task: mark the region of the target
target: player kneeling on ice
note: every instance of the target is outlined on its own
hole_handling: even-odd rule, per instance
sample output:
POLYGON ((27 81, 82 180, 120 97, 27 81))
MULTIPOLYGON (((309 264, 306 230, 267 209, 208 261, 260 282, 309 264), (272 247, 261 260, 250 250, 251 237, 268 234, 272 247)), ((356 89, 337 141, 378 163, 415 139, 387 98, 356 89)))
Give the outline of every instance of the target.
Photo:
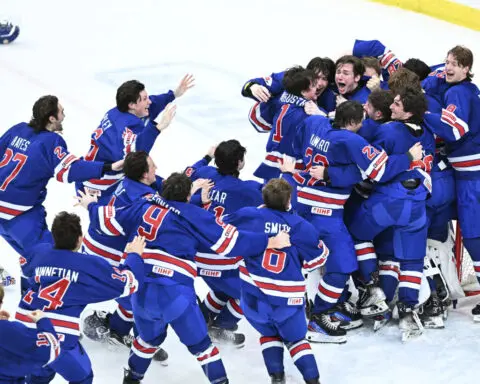
POLYGON ((95 256, 79 253, 83 238, 80 219, 77 215, 61 212, 55 218, 52 225, 52 234, 55 244, 42 244, 32 249, 33 256, 29 265, 31 287, 20 302, 15 318, 30 328, 35 329, 36 325, 29 316, 30 311, 41 309, 51 321, 61 343, 62 349, 57 359, 47 366, 40 367, 27 377, 26 384, 45 384, 52 381, 57 372, 66 380, 79 384, 91 384, 93 380, 93 373, 90 360, 85 350, 79 341, 80 333, 80 316, 88 304, 106 301, 117 297, 130 295, 143 285, 143 275, 144 264, 141 256, 145 242, 143 238, 136 238, 124 249, 127 254, 123 269, 112 267, 107 261, 95 256))
POLYGON ((287 181, 280 179, 271 179, 262 192, 265 205, 258 208, 247 207, 225 217, 225 223, 230 223, 241 229, 246 229, 271 235, 286 231, 290 234, 291 246, 282 250, 270 249, 252 256, 244 256, 243 265, 240 266, 240 276, 242 280, 242 291, 241 302, 245 317, 260 334, 260 342, 266 367, 273 383, 286 383, 283 361, 284 346, 286 346, 294 362, 307 384, 319 384, 319 372, 309 342, 305 339, 307 331, 307 324, 305 316, 305 280, 301 269, 312 271, 324 265, 329 252, 327 248, 319 238, 319 233, 311 224, 290 210, 292 188, 287 181))

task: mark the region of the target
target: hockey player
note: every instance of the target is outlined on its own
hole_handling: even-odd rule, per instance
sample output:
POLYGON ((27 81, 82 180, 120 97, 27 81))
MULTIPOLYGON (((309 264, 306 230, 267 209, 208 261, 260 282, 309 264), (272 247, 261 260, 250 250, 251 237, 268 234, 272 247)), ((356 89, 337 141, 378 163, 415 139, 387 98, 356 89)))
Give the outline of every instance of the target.
MULTIPOLYGON (((413 162, 409 170, 401 173, 390 181, 378 182, 372 194, 353 215, 347 218, 349 230, 355 240, 357 250, 364 244, 370 244, 373 239, 386 234, 388 238, 393 238, 393 251, 384 256, 380 269, 390 269, 398 272, 398 281, 392 273, 380 276, 380 282, 385 292, 388 302, 392 301, 398 284, 398 308, 403 339, 422 333, 423 328, 416 312, 426 249, 427 225, 425 200, 432 191, 430 173, 433 164, 434 144, 433 134, 423 125, 423 116, 427 107, 426 100, 421 90, 406 88, 396 96, 392 105, 392 121, 383 125, 377 135, 373 144, 384 149, 388 155, 404 153, 413 143, 421 142, 424 152, 421 159, 413 162)), ((369 277, 363 277, 368 282, 369 277)))
MULTIPOLYGON (((473 63, 473 52, 467 48, 462 46, 456 46, 448 52, 445 64, 445 74, 427 79, 427 92, 438 90, 443 101, 441 114, 432 113, 425 116, 425 121, 431 125, 437 135, 445 140, 448 159, 454 170, 458 216, 465 247, 472 258, 475 270, 479 279, 480 272, 480 227, 477 219, 480 213, 480 173, 477 168, 480 163, 480 90, 471 82, 473 75, 471 71, 473 63)), ((471 311, 475 320, 480 320, 480 304, 471 311)))
POLYGON ((127 258, 123 269, 115 268, 100 258, 78 252, 82 243, 82 231, 79 217, 62 211, 55 218, 52 225, 52 235, 54 239, 54 247, 50 244, 42 244, 32 250, 34 256, 29 264, 31 279, 35 284, 25 295, 19 305, 15 318, 31 328, 35 328, 35 324, 25 315, 34 309, 42 309, 47 317, 51 320, 55 330, 62 341, 62 351, 58 359, 49 365, 33 372, 27 379, 28 384, 49 383, 57 373, 70 382, 85 384, 92 383, 93 374, 89 358, 79 341, 80 331, 80 316, 87 305, 112 299, 121 296, 128 296, 135 292, 143 282, 143 262, 141 256, 146 241, 142 238, 135 238, 126 248, 127 258))
MULTIPOLYGON (((246 82, 242 89, 242 96, 251 98, 256 101, 249 113, 249 121, 258 132, 267 133, 271 131, 273 119, 279 108, 278 99, 284 90, 283 81, 285 72, 273 73, 269 76, 252 79, 246 82)), ((332 90, 332 85, 334 78, 335 66, 333 62, 330 58, 326 58, 314 57, 308 64, 306 69, 314 71, 317 77, 317 104, 326 112, 332 112, 336 107, 335 96, 332 90)))
POLYGON ((46 197, 46 185, 52 177, 61 182, 69 182, 87 180, 91 178, 100 178, 106 172, 122 169, 123 160, 113 164, 101 162, 87 162, 81 160, 67 150, 67 145, 60 134, 63 129, 62 124, 65 117, 64 109, 55 96, 44 96, 37 100, 33 107, 33 117, 29 123, 20 123, 7 130, 0 138, 0 153, 2 157, 0 164, 0 234, 20 255, 20 264, 24 265, 28 261, 25 257, 25 250, 38 243, 52 241, 45 219, 46 213, 42 204, 46 197))
MULTIPOLYGON (((131 152, 126 156, 123 169, 125 176, 117 186, 116 190, 112 196, 109 205, 118 209, 128 206, 145 196, 161 192, 163 179, 155 174, 157 168, 151 157, 144 151, 131 152)), ((84 333, 89 337, 95 340, 99 339, 97 330, 101 327, 108 331, 108 340, 111 344, 124 345, 130 348, 134 338, 130 334, 134 324, 130 296, 117 299, 118 305, 116 310, 112 314, 98 310, 84 319, 84 333)), ((123 253, 128 240, 126 236, 109 237, 111 226, 96 226, 96 221, 91 221, 87 233, 84 238, 82 248, 83 252, 103 258, 109 262, 112 266, 117 267, 121 265, 123 253)), ((169 355, 160 347, 153 357, 165 365, 169 355)), ((79 190, 80 197, 84 194, 79 190)), ((101 337, 107 337, 104 333, 101 337)))
POLYGON ((363 104, 367 101, 370 90, 361 80, 365 70, 365 68, 361 60, 354 56, 346 55, 338 59, 335 64, 336 68, 335 81, 337 87, 338 93, 336 100, 337 107, 343 102, 347 100, 353 100, 358 101, 363 104))
POLYGON ((4 44, 8 44, 13 42, 19 35, 20 30, 19 26, 15 25, 14 26, 11 22, 5 21, 0 21, 0 43, 4 44))
POLYGON ((149 366, 156 349, 165 339, 167 326, 171 325, 181 340, 202 366, 205 374, 211 383, 226 384, 228 380, 217 348, 212 345, 203 316, 197 303, 192 280, 198 275, 194 259, 200 244, 208 245, 211 250, 221 255, 247 255, 259 253, 268 248, 282 248, 290 245, 287 234, 283 232, 275 237, 271 238, 264 234, 239 231, 232 225, 220 225, 212 214, 188 202, 190 198, 192 182, 186 175, 173 173, 163 184, 162 193, 163 198, 153 196, 127 208, 116 210, 113 206, 110 215, 103 216, 104 207, 93 203, 93 198, 84 197, 82 205, 88 208, 92 220, 105 222, 113 220, 118 231, 129 236, 138 233, 147 237, 148 245, 143 255, 146 266, 145 272, 146 278, 144 287, 132 300, 135 324, 139 334, 132 346, 129 362, 129 368, 125 373, 124 383, 139 383, 149 366))
MULTIPOLYGON (((149 153, 160 133, 169 126, 175 115, 176 105, 168 105, 194 86, 194 79, 192 75, 186 75, 175 90, 159 95, 148 95, 143 84, 136 80, 131 80, 124 83, 117 89, 116 100, 116 107, 109 110, 102 119, 99 126, 92 134, 90 148, 84 159, 88 161, 102 161, 113 162, 123 159, 128 153, 136 151, 145 151, 149 153), (164 113, 158 124, 154 121, 165 108, 164 113)), ((81 185, 77 184, 77 190, 83 190, 86 186, 91 193, 95 193, 101 203, 106 205, 116 186, 124 175, 121 171, 107 173, 104 177, 90 180, 81 185)))
MULTIPOLYGON (((307 101, 316 101, 317 95, 317 80, 314 72, 300 67, 294 67, 285 72, 283 79, 283 83, 285 90, 278 100, 280 106, 273 119, 273 128, 270 132, 266 147, 267 153, 263 161, 254 173, 256 177, 263 179, 267 181, 280 175, 279 164, 282 160, 284 155, 293 156, 293 142, 297 125, 308 116, 304 109, 307 101)), ((300 158, 297 165, 298 169, 302 169, 304 167, 300 158)))
POLYGON ((359 173, 344 179, 341 187, 334 183, 324 182, 329 178, 323 173, 329 166, 342 165, 347 166, 351 164, 361 169, 368 178, 378 182, 392 179, 410 167, 410 161, 421 158, 421 146, 415 144, 397 156, 389 157, 385 152, 371 145, 356 133, 360 128, 363 118, 363 106, 354 100, 342 104, 337 108, 333 128, 327 118, 320 116, 310 116, 298 127, 295 147, 296 153, 303 153, 306 170, 292 175, 285 175, 286 179, 297 189, 293 202, 300 214, 314 225, 331 252, 325 268, 325 273, 320 282, 315 300, 307 337, 311 341, 337 343, 346 342, 345 331, 339 322, 332 320, 331 315, 338 311, 352 320, 344 326, 351 329, 362 325, 361 317, 358 312, 347 300, 348 291, 346 284, 351 273, 357 270, 358 265, 353 241, 343 221, 343 208, 355 184, 362 179, 359 173), (312 171, 316 176, 311 176, 312 171))
POLYGON ((18 322, 12 322, 8 321, 10 316, 8 312, 1 309, 4 293, 2 286, 0 286, 0 362, 0 384, 25 384, 25 376, 29 374, 33 371, 51 363, 60 355, 60 342, 50 320, 44 316, 43 312, 39 311, 28 312, 26 315, 33 323, 36 323, 36 329, 31 329, 18 322))
POLYGON ((324 265, 328 255, 328 249, 320 239, 317 231, 312 225, 291 211, 291 201, 292 187, 283 179, 271 179, 262 190, 264 205, 260 207, 247 207, 227 216, 225 222, 236 226, 240 229, 251 230, 272 235, 284 230, 289 232, 292 245, 282 250, 270 249, 256 255, 244 256, 240 269, 240 274, 242 281, 242 304, 247 320, 259 332, 263 358, 272 384, 286 383, 283 360, 284 345, 287 349, 307 384, 319 384, 319 374, 314 355, 306 338, 307 324, 305 317, 305 281, 301 270, 310 272, 324 265))
MULTIPOLYGON (((240 179, 239 175, 245 164, 245 157, 246 149, 236 140, 228 140, 221 143, 209 153, 201 163, 197 163, 195 167, 188 168, 186 172, 194 180, 201 178, 210 180, 213 184, 212 188, 208 195, 209 202, 203 206, 206 210, 214 214, 221 223, 223 215, 231 214, 244 207, 257 207, 263 203, 261 190, 262 185, 256 181, 240 179), (216 167, 206 165, 213 156, 216 167)), ((214 253, 206 247, 202 247, 195 257, 199 275, 203 278, 211 290, 201 304, 202 311, 206 316, 210 336, 214 342, 223 342, 228 341, 238 347, 243 346, 245 338, 244 334, 233 332, 237 328, 237 324, 243 317, 243 312, 240 305, 240 278, 238 269, 241 258, 222 257, 214 253)))

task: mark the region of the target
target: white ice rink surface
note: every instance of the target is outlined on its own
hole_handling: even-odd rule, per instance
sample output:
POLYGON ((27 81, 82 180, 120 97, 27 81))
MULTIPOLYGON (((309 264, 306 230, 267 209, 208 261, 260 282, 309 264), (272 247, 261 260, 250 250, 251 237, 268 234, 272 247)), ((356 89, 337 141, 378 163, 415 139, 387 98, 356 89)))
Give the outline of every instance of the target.
MULTIPOLYGON (((134 78, 144 81, 150 94, 162 93, 176 86, 181 77, 188 72, 196 74, 197 86, 179 100, 176 121, 158 139, 152 153, 161 176, 180 169, 201 158, 209 146, 225 139, 237 138, 248 148, 247 165, 242 177, 248 178, 262 158, 267 137, 256 133, 248 123, 247 114, 251 102, 240 96, 241 85, 249 78, 279 71, 296 64, 306 65, 313 56, 329 56, 334 59, 351 49, 354 39, 380 39, 402 59, 418 57, 431 64, 442 62, 448 49, 458 44, 466 45, 480 56, 480 33, 412 13, 358 0, 299 0, 291 1, 243 0, 238 3, 216 0, 135 1, 117 0, 78 1, 42 0, 2 0, 0 14, 21 24, 21 35, 14 45, 0 47, 0 132, 21 121, 28 121, 33 103, 43 94, 56 94, 65 108, 66 115, 64 136, 72 153, 85 155, 89 146, 89 137, 106 111, 115 105, 115 90, 123 81, 134 78)), ((445 330, 428 330, 421 338, 402 345, 397 325, 392 325, 375 335, 367 328, 349 333, 347 345, 313 345, 323 384, 460 384, 477 382, 480 353, 480 326, 472 323, 469 312, 476 299, 460 301, 459 309, 452 311, 445 330)), ((220 349, 231 383, 269 383, 256 332, 242 320, 240 328, 247 333, 246 347, 240 350, 220 349)), ((153 362, 143 382, 147 384, 206 383, 200 367, 172 332, 164 344, 171 357, 167 368, 153 362)), ((96 383, 122 383, 122 369, 129 357, 126 349, 115 350, 86 340, 84 344, 92 360, 96 383)), ((82 212, 72 206, 73 187, 51 182, 46 203, 49 223, 56 213, 63 210, 82 212)), ((17 254, 1 239, 0 246, 0 264, 18 273, 17 254)), ((286 358, 287 383, 302 383, 301 377, 290 360, 286 358)), ((19 299, 15 287, 7 290, 5 308, 14 312, 19 299)), ((480 74, 478 62, 473 71, 480 74)), ((63 383, 58 376, 53 383, 63 383)))

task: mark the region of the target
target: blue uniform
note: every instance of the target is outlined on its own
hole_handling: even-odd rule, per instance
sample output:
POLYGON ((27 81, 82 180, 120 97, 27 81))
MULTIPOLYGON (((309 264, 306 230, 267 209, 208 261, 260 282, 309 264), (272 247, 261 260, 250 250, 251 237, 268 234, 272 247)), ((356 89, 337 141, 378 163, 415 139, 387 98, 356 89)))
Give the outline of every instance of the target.
POLYGON ((29 328, 19 322, 3 320, 0 321, 0 338, 1 342, 0 347, 0 384, 24 384, 26 376, 38 369, 51 363, 58 358, 61 350, 58 336, 53 327, 51 321, 47 318, 42 318, 36 324, 36 329, 29 328))
MULTIPOLYGON (((109 162, 113 163, 122 159, 130 152, 141 151, 150 152, 160 132, 158 130, 154 121, 167 105, 175 99, 173 91, 167 93, 153 96, 149 96, 152 103, 149 107, 149 116, 142 119, 128 112, 121 112, 115 107, 108 111, 101 121, 98 128, 93 132, 89 151, 85 157, 86 160, 91 161, 95 160, 109 162)), ((111 194, 115 191, 116 186, 123 177, 123 172, 110 172, 100 178, 92 179, 75 186, 82 190, 86 187, 99 196, 99 202, 103 204, 107 204, 111 194)))
POLYGON ((225 218, 225 222, 234 224, 237 228, 262 232, 271 235, 285 230, 289 233, 292 246, 281 250, 270 249, 255 255, 244 256, 240 271, 242 282, 242 304, 247 319, 260 334, 263 356, 269 374, 284 371, 283 362, 283 349, 285 343, 295 364, 302 374, 305 381, 320 376, 309 344, 305 339, 307 328, 305 316, 305 280, 301 269, 310 272, 324 265, 328 255, 328 250, 319 237, 317 230, 309 223, 300 217, 290 212, 283 212, 262 207, 260 208, 243 208, 225 218))
POLYGON ((88 356, 79 342, 80 330, 80 316, 87 305, 112 299, 117 297, 130 295, 142 285, 143 279, 143 262, 140 256, 135 254, 129 254, 126 259, 125 268, 121 269, 112 267, 109 263, 98 257, 65 250, 55 249, 49 244, 42 244, 32 249, 32 258, 24 272, 29 275, 33 288, 29 290, 21 300, 15 318, 34 330, 35 325, 25 314, 32 310, 41 309, 50 320, 62 343, 62 351, 58 359, 49 366, 35 371, 27 380, 28 384, 45 383, 51 382, 56 372, 69 381, 87 384, 92 382, 93 374, 88 356))

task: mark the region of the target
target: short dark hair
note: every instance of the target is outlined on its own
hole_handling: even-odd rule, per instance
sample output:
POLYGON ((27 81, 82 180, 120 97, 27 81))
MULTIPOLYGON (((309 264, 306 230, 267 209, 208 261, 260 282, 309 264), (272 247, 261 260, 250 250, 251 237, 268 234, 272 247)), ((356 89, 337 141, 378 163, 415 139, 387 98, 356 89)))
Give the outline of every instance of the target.
POLYGON ((343 128, 350 124, 354 124, 359 123, 363 120, 364 115, 364 111, 363 107, 361 103, 357 101, 350 100, 343 103, 338 106, 335 112, 335 118, 333 124, 336 128, 343 128))
POLYGON ((368 100, 369 104, 377 111, 382 113, 382 120, 386 121, 390 120, 391 116, 391 111, 390 107, 393 102, 394 98, 391 92, 387 90, 380 89, 376 89, 369 95, 368 100))
POLYGON ((48 95, 42 97, 36 101, 32 109, 32 117, 29 124, 34 130, 36 132, 44 131, 49 122, 49 118, 52 116, 58 118, 59 111, 58 102, 58 98, 52 95, 48 95))
POLYGON ((431 70, 429 66, 423 61, 419 59, 415 58, 410 58, 404 63, 403 67, 410 70, 416 74, 418 75, 420 81, 424 80, 430 74, 431 70))
POLYGON ((333 83, 335 74, 335 64, 332 59, 326 57, 322 58, 320 57, 316 57, 312 59, 307 65, 306 69, 312 70, 316 76, 320 73, 327 77, 328 83, 333 83))
POLYGON ((452 54, 450 55, 454 56, 460 66, 465 67, 469 67, 469 70, 467 74, 467 79, 472 81, 473 75, 472 71, 473 61, 473 55, 472 51, 468 48, 464 46, 456 46, 449 50, 447 55, 452 54))
POLYGON ((223 141, 216 147, 214 155, 216 165, 220 174, 225 175, 232 175, 238 177, 239 173, 238 169, 238 165, 239 161, 243 161, 246 152, 246 148, 241 145, 239 141, 232 139, 234 140, 223 141))
POLYGON ((408 120, 416 124, 421 124, 424 119, 424 115, 427 110, 427 100, 422 90, 412 87, 406 87, 398 93, 402 102, 404 111, 412 113, 412 117, 408 120))
POLYGON ((147 152, 143 151, 132 152, 128 153, 126 157, 125 157, 123 169, 126 177, 135 181, 140 181, 145 173, 149 171, 148 158, 149 156, 147 152))
POLYGON ((263 187, 262 192, 262 196, 266 207, 272 209, 282 211, 287 211, 289 207, 289 204, 292 192, 292 188, 286 180, 276 178, 278 179, 272 179, 263 187))
POLYGON ((182 202, 187 202, 191 191, 192 183, 191 179, 183 173, 172 173, 163 183, 161 196, 167 200, 182 202))
POLYGON ((362 63, 364 64, 365 68, 373 68, 380 77, 381 73, 381 67, 378 59, 374 57, 371 57, 368 56, 361 58, 362 63))
POLYGON ((421 89, 421 84, 418 75, 409 69, 405 68, 401 68, 391 74, 389 78, 388 83, 389 89, 396 95, 403 89, 407 87, 416 88, 421 89))
POLYGON ((289 69, 285 72, 283 79, 283 85, 286 91, 291 94, 298 96, 302 96, 301 92, 309 89, 312 84, 316 82, 316 77, 315 73, 311 70, 307 70, 300 66, 296 66, 289 69))
POLYGON ((78 240, 81 235, 82 237, 82 229, 79 216, 75 214, 67 213, 69 212, 62 211, 56 215, 53 221, 52 226, 52 234, 54 241, 55 248, 58 249, 75 250, 78 244, 78 240))
POLYGON ((363 75, 365 71, 365 67, 361 60, 358 58, 354 56, 350 55, 344 55, 337 60, 335 64, 335 69, 337 70, 340 65, 348 64, 352 64, 354 75, 354 77, 359 76, 363 76, 363 75))
POLYGON ((130 80, 123 83, 117 90, 116 97, 116 101, 117 107, 120 112, 128 112, 129 108, 129 103, 136 103, 140 96, 140 94, 145 88, 144 84, 136 80, 130 80))

